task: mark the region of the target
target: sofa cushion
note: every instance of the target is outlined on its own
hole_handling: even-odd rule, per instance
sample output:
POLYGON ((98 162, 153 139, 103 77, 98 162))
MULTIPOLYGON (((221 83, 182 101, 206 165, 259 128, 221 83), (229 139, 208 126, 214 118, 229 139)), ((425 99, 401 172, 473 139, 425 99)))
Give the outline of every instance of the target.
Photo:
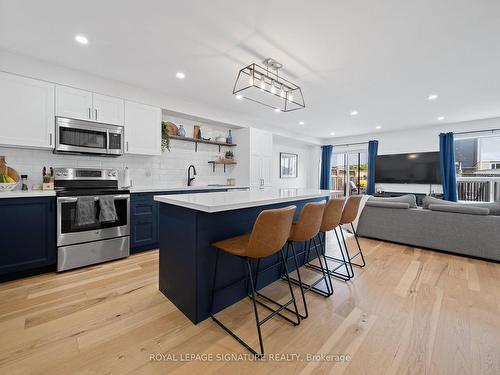
POLYGON ((424 209, 428 209, 430 204, 445 205, 457 205, 457 202, 448 201, 437 198, 430 196, 425 196, 422 201, 422 206, 424 209))
POLYGON ((384 202, 405 203, 409 204, 410 209, 411 208, 417 208, 416 197, 414 194, 406 194, 408 195, 404 195, 397 197, 371 197, 368 202, 372 202, 377 201, 384 202))
POLYGON ((500 216, 500 202, 496 202, 494 203, 468 203, 467 206, 472 206, 476 207, 485 208, 489 209, 489 215, 498 216, 500 216))
POLYGON ((489 215, 489 209, 487 208, 477 207, 469 205, 462 205, 456 204, 452 205, 446 204, 443 205, 439 204, 432 204, 428 206, 431 211, 437 211, 455 213, 461 214, 480 215, 489 215))
POLYGON ((366 206, 375 207, 385 208, 402 209, 407 209, 411 208, 409 203, 397 202, 389 202, 374 200, 376 201, 369 200, 366 202, 366 206))
POLYGON ((436 198, 431 196, 427 196, 423 198, 423 208, 428 209, 431 204, 445 205, 449 205, 473 207, 485 208, 489 209, 489 215, 500 216, 500 202, 488 203, 464 203, 464 204, 456 202, 447 201, 436 198))

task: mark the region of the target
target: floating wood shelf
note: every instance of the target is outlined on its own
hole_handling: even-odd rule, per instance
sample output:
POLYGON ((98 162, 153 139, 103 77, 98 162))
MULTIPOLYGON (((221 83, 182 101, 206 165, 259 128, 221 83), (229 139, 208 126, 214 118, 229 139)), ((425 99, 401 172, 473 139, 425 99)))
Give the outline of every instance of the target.
POLYGON ((220 142, 210 141, 205 140, 201 139, 197 139, 189 137, 185 137, 177 136, 170 135, 169 137, 172 139, 178 140, 195 143, 195 152, 197 152, 198 144, 199 143, 205 144, 209 144, 219 146, 219 152, 221 151, 221 147, 225 146, 228 147, 235 147, 236 145, 237 144, 232 144, 220 142))
POLYGON ((224 172, 226 172, 226 165, 233 165, 237 164, 237 162, 233 160, 226 160, 228 159, 221 161, 210 161, 207 163, 212 164, 213 170, 214 173, 215 171, 215 166, 218 165, 223 165, 224 167, 224 172))

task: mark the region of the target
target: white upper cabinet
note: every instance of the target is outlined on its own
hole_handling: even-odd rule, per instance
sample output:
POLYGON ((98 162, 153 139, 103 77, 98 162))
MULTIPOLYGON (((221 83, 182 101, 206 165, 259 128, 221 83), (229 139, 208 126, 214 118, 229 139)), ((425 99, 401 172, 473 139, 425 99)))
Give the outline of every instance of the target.
POLYGON ((119 98, 102 95, 94 93, 93 96, 93 111, 94 121, 118 125, 124 125, 124 100, 119 98))
POLYGON ((99 122, 124 126, 124 100, 119 98, 99 94, 66 86, 57 85, 56 90, 56 116, 99 122))
POLYGON ((30 147, 41 148, 52 148, 54 145, 54 131, 55 127, 54 110, 54 97, 55 85, 42 81, 22 77, 15 75, 0 72, 0 144, 10 146, 30 147))
POLYGON ((250 185, 253 187, 271 187, 272 156, 272 152, 273 144, 272 133, 260 129, 250 128, 250 185))
POLYGON ((93 118, 93 104, 92 93, 88 91, 65 86, 56 85, 56 116, 65 117, 76 119, 87 120, 91 121, 93 118))
POLYGON ((154 155, 161 155, 161 122, 162 118, 161 109, 159 108, 133 102, 125 101, 125 152, 133 154, 154 155))

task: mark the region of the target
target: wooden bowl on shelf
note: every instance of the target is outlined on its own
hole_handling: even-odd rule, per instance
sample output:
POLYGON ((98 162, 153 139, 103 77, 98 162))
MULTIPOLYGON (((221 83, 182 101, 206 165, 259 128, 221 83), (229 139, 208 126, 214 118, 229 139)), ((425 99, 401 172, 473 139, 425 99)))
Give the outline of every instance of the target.
POLYGON ((164 125, 167 129, 169 135, 172 136, 176 136, 177 134, 178 128, 174 123, 170 122, 164 122, 163 127, 164 125))

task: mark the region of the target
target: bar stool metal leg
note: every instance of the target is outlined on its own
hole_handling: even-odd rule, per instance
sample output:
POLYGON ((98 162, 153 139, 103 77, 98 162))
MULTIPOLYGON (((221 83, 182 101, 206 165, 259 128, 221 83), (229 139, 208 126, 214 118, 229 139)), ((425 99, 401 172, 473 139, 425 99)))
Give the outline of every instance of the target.
POLYGON ((342 229, 341 230, 342 239, 344 244, 347 255, 352 272, 353 277, 354 276, 354 272, 352 268, 352 266, 356 266, 362 268, 366 265, 362 251, 357 236, 357 234, 352 223, 351 224, 351 225, 353 232, 354 237, 357 244, 358 250, 358 252, 352 256, 349 253, 346 241, 342 229), (361 264, 355 263, 352 260, 358 256, 361 256, 362 262, 361 264))
MULTIPOLYGON (((275 305, 279 306, 279 310, 275 310, 269 306, 262 302, 257 299, 256 302, 273 313, 284 319, 292 324, 296 326, 300 324, 300 315, 299 315, 295 297, 289 277, 289 271, 287 266, 284 261, 285 258, 283 252, 283 248, 279 252, 280 255, 278 263, 270 266, 262 271, 263 272, 270 268, 280 265, 280 275, 285 275, 287 282, 288 280, 289 289, 292 299, 286 303, 282 304, 274 300, 259 292, 257 287, 258 277, 260 273, 260 259, 257 260, 256 272, 255 273, 254 286, 255 294, 260 297, 275 305), (295 321, 280 313, 283 309, 295 315, 297 320, 295 321), (289 308, 290 303, 293 303, 295 309, 293 310, 289 308), (283 272, 283 266, 285 272, 283 272)), ((249 295, 250 299, 252 297, 249 295)))
POLYGON ((352 264, 361 268, 365 266, 366 264, 362 250, 359 242, 357 233, 354 227, 353 223, 351 223, 351 227, 357 244, 358 249, 358 253, 354 255, 351 259, 352 262, 352 259, 359 255, 361 256, 362 263, 361 264, 353 263, 352 264))
MULTIPOLYGON (((349 261, 348 251, 345 245, 345 241, 343 241, 344 246, 343 247, 336 228, 333 228, 339 246, 339 250, 342 257, 342 259, 327 255, 326 254, 326 258, 330 260, 338 263, 338 265, 334 267, 331 271, 331 275, 335 277, 344 281, 350 280, 354 275, 352 268, 352 266, 349 261), (336 271, 345 266, 346 274, 336 271)), ((326 253, 326 244, 324 250, 326 253)), ((342 235, 342 229, 340 229, 341 233, 342 235)))
MULTIPOLYGON (((247 268, 248 266, 248 272, 250 280, 250 287, 251 291, 254 310, 255 318, 256 325, 259 339, 259 343, 261 352, 260 354, 254 353, 258 355, 263 355, 264 353, 263 338, 262 340, 261 326, 265 321, 261 322, 259 321, 259 317, 257 308, 255 290, 253 281, 251 265, 249 260, 250 259, 246 258, 247 268)), ((253 351, 248 345, 244 344, 247 348, 253 351)), ((238 338, 239 341, 243 343, 243 341, 238 338)), ((234 335, 232 335, 236 337, 238 336, 234 335)))
MULTIPOLYGON (((217 275, 219 264, 219 257, 220 251, 217 250, 215 263, 215 267, 212 288, 212 295, 210 309, 210 315, 212 319, 230 335, 248 350, 261 359, 264 354, 264 349, 261 326, 273 317, 278 315, 295 325, 300 324, 300 316, 289 276, 288 267, 284 264, 285 273, 288 283, 292 299, 285 304, 281 304, 267 297, 256 291, 257 279, 254 279, 250 259, 247 257, 241 259, 245 260, 248 276, 238 282, 248 280, 247 286, 251 292, 249 296, 252 300, 256 326, 259 341, 260 353, 256 351, 226 326, 218 319, 214 315, 213 311, 216 291, 217 275), (257 305, 258 303, 273 312, 260 321, 257 305), (263 297, 267 300, 279 306, 279 308, 275 310, 257 300, 257 295, 263 297), (295 314, 297 323, 280 313, 285 309, 295 314), (295 311, 288 308, 291 303, 294 305, 295 311)), ((285 258, 283 253, 283 249, 279 250, 281 261, 276 266, 281 263, 285 263, 285 258)))
POLYGON ((305 319, 309 316, 308 312, 307 303, 305 298, 304 285, 303 285, 300 273, 299 266, 295 249, 293 242, 289 241, 287 244, 287 250, 285 254, 285 262, 289 261, 288 260, 288 251, 291 246, 292 252, 292 256, 296 268, 295 269, 297 273, 297 280, 290 278, 289 278, 292 282, 300 287, 300 290, 304 307, 305 314, 301 314, 299 313, 301 319, 305 319))
POLYGON ((334 295, 333 294, 333 286, 332 281, 330 277, 330 274, 324 253, 322 247, 320 247, 320 251, 318 251, 318 247, 316 243, 315 237, 313 237, 312 240, 319 264, 319 267, 325 281, 328 296, 334 295), (321 258, 323 257, 325 262, 325 266, 323 267, 322 259, 321 258))

